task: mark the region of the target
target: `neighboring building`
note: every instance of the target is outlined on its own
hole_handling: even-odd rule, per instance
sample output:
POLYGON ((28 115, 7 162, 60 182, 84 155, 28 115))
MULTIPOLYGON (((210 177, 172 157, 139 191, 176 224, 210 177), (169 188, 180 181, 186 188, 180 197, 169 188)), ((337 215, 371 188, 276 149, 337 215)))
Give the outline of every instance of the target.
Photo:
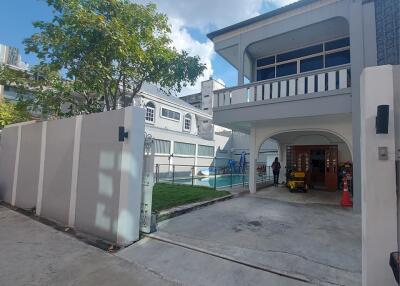
POLYGON ((225 88, 225 86, 221 83, 213 79, 208 79, 210 80, 204 81, 201 84, 201 92, 199 93, 184 96, 180 97, 180 99, 201 110, 202 110, 207 113, 212 115, 213 111, 212 109, 213 107, 213 94, 215 90, 217 90, 225 88))
POLYGON ((207 36, 214 42, 216 52, 224 58, 238 70, 238 86, 219 90, 214 93, 214 123, 229 129, 249 134, 250 158, 250 172, 249 189, 253 194, 256 190, 256 160, 260 148, 267 139, 274 139, 279 144, 280 158, 282 164, 281 181, 286 181, 285 167, 289 170, 299 170, 307 173, 311 187, 337 191, 340 164, 348 161, 353 162, 354 182, 354 210, 359 213, 361 209, 360 127, 360 76, 363 69, 370 66, 399 63, 399 0, 374 1, 352 0, 303 0, 279 9, 211 33, 207 36), (250 84, 244 84, 246 78, 250 84))
MULTIPOLYGON (((183 176, 187 176, 187 172, 191 169, 186 166, 198 166, 195 168, 209 167, 215 164, 219 167, 226 167, 230 158, 239 161, 242 152, 249 153, 249 135, 238 132, 233 132, 228 129, 214 125, 212 115, 205 110, 201 110, 177 97, 168 95, 154 85, 145 84, 142 88, 135 100, 134 104, 142 106, 146 109, 146 133, 150 134, 155 142, 155 164, 160 166, 160 173, 169 173, 175 164, 176 172, 183 176)), ((260 161, 268 164, 277 153, 277 146, 270 142, 265 144, 261 151, 260 161)), ((213 95, 209 89, 213 87, 219 86, 217 82, 207 81, 202 84, 202 94, 210 93, 210 101, 213 95)))
MULTIPOLYGON (((21 60, 21 57, 17 48, 12 47, 1 44, 0 45, 0 65, 6 65, 14 69, 26 70, 28 69, 28 65, 21 60)), ((0 101, 4 98, 11 101, 15 101, 17 99, 17 95, 14 88, 10 86, 4 86, 0 85, 0 101)))
POLYGON ((190 169, 178 165, 193 166, 210 166, 213 164, 217 149, 222 148, 228 139, 222 141, 218 135, 214 135, 214 129, 211 115, 189 104, 175 96, 170 96, 166 94, 154 85, 145 84, 142 88, 135 100, 135 104, 143 106, 146 110, 145 124, 146 133, 150 134, 155 141, 155 164, 159 164, 161 172, 168 172, 173 165, 176 165, 176 169, 188 170, 190 169))

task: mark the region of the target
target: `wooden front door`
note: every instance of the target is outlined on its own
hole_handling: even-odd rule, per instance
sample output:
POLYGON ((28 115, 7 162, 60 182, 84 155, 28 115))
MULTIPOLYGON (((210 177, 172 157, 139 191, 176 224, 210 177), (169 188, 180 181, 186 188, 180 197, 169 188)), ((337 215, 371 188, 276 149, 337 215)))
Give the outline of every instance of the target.
POLYGON ((326 188, 331 191, 336 191, 338 188, 338 147, 336 146, 328 146, 326 147, 325 148, 325 182, 326 188))
POLYGON ((292 146, 293 154, 290 156, 293 156, 293 160, 291 160, 291 169, 294 171, 300 171, 306 173, 306 182, 312 187, 321 187, 328 190, 332 191, 336 191, 338 188, 338 149, 337 145, 318 145, 314 146, 292 146), (318 169, 319 174, 313 174, 313 169, 311 165, 312 164, 311 159, 312 151, 319 151, 322 159, 325 158, 325 164, 322 163, 322 168, 325 168, 325 171, 318 169), (326 173, 324 175, 319 173, 324 172, 326 173), (322 182, 324 186, 320 186, 322 182), (323 180, 325 181, 320 181, 319 178, 323 180), (321 154, 325 154, 323 157, 321 154))

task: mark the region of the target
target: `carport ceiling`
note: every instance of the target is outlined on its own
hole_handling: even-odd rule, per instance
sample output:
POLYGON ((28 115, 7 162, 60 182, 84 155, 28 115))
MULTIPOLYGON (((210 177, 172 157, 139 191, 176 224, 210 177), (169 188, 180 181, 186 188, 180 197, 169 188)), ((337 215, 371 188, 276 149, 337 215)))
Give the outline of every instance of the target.
POLYGON ((343 142, 340 138, 333 134, 328 132, 321 131, 293 131, 291 132, 287 132, 278 134, 272 137, 274 139, 281 143, 292 144, 302 137, 312 136, 315 137, 320 137, 324 138, 327 142, 331 144, 336 143, 341 143, 343 142))

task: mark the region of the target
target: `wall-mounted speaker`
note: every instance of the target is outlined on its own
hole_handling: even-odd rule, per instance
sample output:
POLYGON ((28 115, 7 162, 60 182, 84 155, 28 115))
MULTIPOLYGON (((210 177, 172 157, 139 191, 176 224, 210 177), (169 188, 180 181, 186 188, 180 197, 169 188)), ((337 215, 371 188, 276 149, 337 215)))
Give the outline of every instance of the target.
POLYGON ((378 106, 377 107, 376 127, 376 134, 388 134, 389 114, 389 105, 380 105, 378 106))

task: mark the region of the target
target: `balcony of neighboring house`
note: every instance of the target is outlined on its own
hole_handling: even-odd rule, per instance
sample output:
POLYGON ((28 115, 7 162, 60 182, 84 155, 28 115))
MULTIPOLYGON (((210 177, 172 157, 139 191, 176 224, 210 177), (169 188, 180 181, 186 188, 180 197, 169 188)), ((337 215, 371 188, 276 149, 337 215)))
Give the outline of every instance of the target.
POLYGON ((352 94, 350 37, 348 21, 340 16, 329 19, 262 39, 248 32, 243 32, 238 39, 238 44, 234 44, 233 38, 224 38, 220 35, 213 39, 217 52, 235 67, 238 71, 238 85, 220 90, 214 91, 214 122, 225 127, 248 131, 252 122, 286 118, 304 117, 325 115, 350 114, 352 109, 352 94))

